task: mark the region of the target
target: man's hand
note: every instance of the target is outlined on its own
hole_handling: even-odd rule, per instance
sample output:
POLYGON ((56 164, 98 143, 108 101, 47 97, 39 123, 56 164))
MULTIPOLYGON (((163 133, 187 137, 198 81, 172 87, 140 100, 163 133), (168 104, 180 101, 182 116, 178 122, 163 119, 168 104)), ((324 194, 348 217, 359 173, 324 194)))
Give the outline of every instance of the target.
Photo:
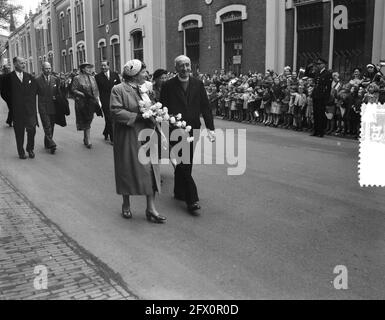
POLYGON ((215 131, 209 131, 208 134, 208 138, 210 141, 210 142, 214 143, 216 140, 216 135, 215 131))

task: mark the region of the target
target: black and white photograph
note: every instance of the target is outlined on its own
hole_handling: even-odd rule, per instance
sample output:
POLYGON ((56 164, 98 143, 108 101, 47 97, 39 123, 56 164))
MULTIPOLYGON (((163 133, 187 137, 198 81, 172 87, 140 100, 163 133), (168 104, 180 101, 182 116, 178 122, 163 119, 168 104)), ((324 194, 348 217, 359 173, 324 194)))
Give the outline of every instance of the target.
POLYGON ((292 300, 384 300, 385 292, 385 0, 0 0, 0 300, 129 300, 127 307, 144 300, 137 319, 185 319, 202 317, 244 319, 241 301, 292 300))

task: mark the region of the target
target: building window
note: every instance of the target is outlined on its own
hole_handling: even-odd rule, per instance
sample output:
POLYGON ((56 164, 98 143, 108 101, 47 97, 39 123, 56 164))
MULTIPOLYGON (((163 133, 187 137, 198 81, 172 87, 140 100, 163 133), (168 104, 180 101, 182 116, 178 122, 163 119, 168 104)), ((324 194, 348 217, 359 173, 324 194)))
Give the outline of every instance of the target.
POLYGON ((114 20, 118 18, 119 14, 119 7, 118 0, 110 0, 111 4, 111 20, 114 20))
POLYGON ((244 5, 233 4, 225 7, 217 11, 215 23, 222 26, 221 67, 228 71, 232 71, 239 75, 242 71, 242 65, 243 59, 242 55, 243 47, 243 21, 247 19, 247 7, 244 5))
POLYGON ((104 1, 106 0, 98 0, 99 2, 98 9, 99 25, 105 24, 104 23, 104 1))
POLYGON ((32 56, 31 40, 31 37, 29 32, 27 35, 28 54, 29 57, 32 56))
POLYGON ((184 32, 184 54, 188 56, 191 60, 191 64, 192 70, 195 74, 199 70, 200 48, 200 38, 199 25, 199 21, 194 19, 195 20, 189 20, 183 23, 181 27, 184 32))
POLYGON ((333 59, 333 65, 332 69, 339 72, 341 79, 345 81, 349 80, 353 72, 354 68, 359 67, 363 69, 366 66, 368 59, 365 54, 367 50, 365 43, 366 36, 368 29, 367 13, 370 6, 366 0, 349 0, 351 1, 342 0, 338 2, 348 7, 348 30, 334 30, 333 59))
POLYGON ((121 60, 120 59, 120 46, 119 39, 116 38, 111 41, 112 57, 112 62, 113 70, 116 72, 120 73, 121 60))
POLYGON ((99 40, 98 45, 99 50, 99 54, 100 60, 101 62, 107 60, 107 54, 106 49, 107 49, 106 45, 106 41, 103 39, 104 40, 99 40))
POLYGON ((61 30, 61 34, 62 40, 65 40, 65 23, 64 18, 63 16, 60 20, 61 30))
POLYGON ((69 9, 67 10, 68 22, 68 37, 71 38, 72 38, 72 22, 71 9, 69 9))
POLYGON ((80 32, 80 31, 84 30, 84 16, 83 1, 80 0, 76 2, 75 12, 76 14, 76 32, 80 32))
POLYGON ((77 47, 77 57, 78 65, 80 65, 86 61, 86 56, 85 45, 83 44, 79 44, 77 47))
POLYGON ((69 49, 69 58, 70 66, 69 71, 71 71, 74 69, 74 65, 73 61, 74 63, 73 56, 73 50, 71 49, 69 49))
POLYGON ((131 41, 132 39, 133 49, 133 58, 136 59, 143 61, 143 55, 144 57, 143 50, 143 40, 142 31, 137 31, 133 33, 132 32, 131 41))
POLYGON ((54 53, 50 52, 48 54, 48 61, 51 65, 52 67, 53 65, 53 54, 54 53))
POLYGON ((61 71, 65 73, 67 72, 67 65, 66 52, 64 49, 62 52, 62 57, 61 61, 62 61, 61 67, 61 71))
POLYGON ((297 36, 298 40, 297 51, 297 67, 305 67, 309 65, 309 63, 317 59, 322 53, 323 26, 323 17, 324 13, 323 10, 324 4, 320 2, 309 5, 297 6, 297 36))
POLYGON ((243 25, 242 20, 237 20, 233 21, 224 22, 224 38, 225 60, 225 70, 232 71, 239 75, 241 72, 242 57, 243 39, 243 25))
POLYGON ((47 21, 47 44, 51 44, 52 43, 51 30, 51 21, 49 18, 47 21))

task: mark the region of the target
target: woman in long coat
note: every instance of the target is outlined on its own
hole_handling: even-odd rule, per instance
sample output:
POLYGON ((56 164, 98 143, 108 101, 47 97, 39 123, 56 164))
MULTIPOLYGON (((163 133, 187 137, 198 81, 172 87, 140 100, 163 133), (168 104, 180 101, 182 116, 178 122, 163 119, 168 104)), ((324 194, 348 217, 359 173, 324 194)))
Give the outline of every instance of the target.
POLYGON ((83 63, 80 67, 80 74, 73 79, 72 88, 72 92, 75 97, 75 104, 76 122, 77 130, 85 132, 83 141, 85 146, 89 149, 91 149, 92 145, 90 141, 90 131, 95 112, 99 112, 101 103, 100 102, 98 86, 94 77, 92 74, 93 65, 88 63, 83 63))
POLYGON ((123 196, 122 214, 124 218, 128 219, 132 218, 130 206, 130 196, 143 195, 147 197, 147 203, 146 216, 148 220, 157 223, 163 223, 167 220, 157 212, 155 205, 155 193, 160 191, 160 169, 158 164, 153 164, 154 161, 148 164, 143 164, 139 161, 138 154, 143 146, 142 142, 138 139, 141 131, 145 129, 154 128, 154 123, 148 119, 143 119, 140 110, 140 101, 146 98, 140 91, 140 86, 145 83, 146 75, 146 68, 145 64, 138 60, 131 60, 125 65, 123 73, 123 82, 112 89, 110 104, 111 116, 114 126, 114 152, 115 174, 117 193, 123 196))

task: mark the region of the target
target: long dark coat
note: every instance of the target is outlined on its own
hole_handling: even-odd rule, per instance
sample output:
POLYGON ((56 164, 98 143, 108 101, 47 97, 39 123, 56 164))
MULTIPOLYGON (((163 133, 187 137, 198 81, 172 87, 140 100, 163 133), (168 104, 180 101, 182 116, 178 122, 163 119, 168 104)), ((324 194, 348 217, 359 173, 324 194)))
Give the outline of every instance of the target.
POLYGON ((32 75, 24 72, 23 75, 23 82, 22 84, 14 71, 4 76, 2 84, 2 90, 3 98, 11 109, 13 110, 13 119, 26 127, 34 127, 38 125, 37 116, 36 100, 37 90, 36 80, 32 75))
POLYGON ((99 91, 101 103, 102 103, 103 110, 105 114, 109 113, 110 96, 113 87, 121 83, 119 76, 117 73, 110 71, 110 79, 108 80, 106 76, 103 72, 100 73, 95 76, 95 79, 97 83, 99 91))
MULTIPOLYGON (((151 164, 145 165, 141 164, 138 158, 139 151, 142 145, 138 138, 141 130, 151 128, 148 120, 144 120, 138 117, 139 111, 139 102, 141 98, 137 90, 127 83, 121 83, 112 89, 110 104, 110 110, 112 119, 114 126, 114 156, 116 185, 117 193, 121 195, 153 195, 155 190, 160 192, 160 169, 158 164, 151 164)), ((151 154, 152 161, 158 160, 156 155, 151 154)))
POLYGON ((202 115, 208 130, 215 130, 214 126, 213 117, 206 91, 203 82, 190 76, 189 85, 186 94, 184 91, 177 76, 163 84, 160 96, 160 102, 169 109, 169 113, 175 115, 181 112, 183 120, 187 122, 187 124, 191 125, 193 129, 200 129, 201 125, 200 116, 202 115))
POLYGON ((94 113, 101 116, 101 111, 99 107, 96 102, 99 97, 99 92, 95 78, 92 76, 88 76, 82 73, 73 79, 72 87, 72 91, 75 97, 75 106, 76 122, 77 130, 82 131, 80 130, 90 129, 92 121, 94 117, 94 113), (79 96, 79 91, 86 95, 86 98, 79 96))

